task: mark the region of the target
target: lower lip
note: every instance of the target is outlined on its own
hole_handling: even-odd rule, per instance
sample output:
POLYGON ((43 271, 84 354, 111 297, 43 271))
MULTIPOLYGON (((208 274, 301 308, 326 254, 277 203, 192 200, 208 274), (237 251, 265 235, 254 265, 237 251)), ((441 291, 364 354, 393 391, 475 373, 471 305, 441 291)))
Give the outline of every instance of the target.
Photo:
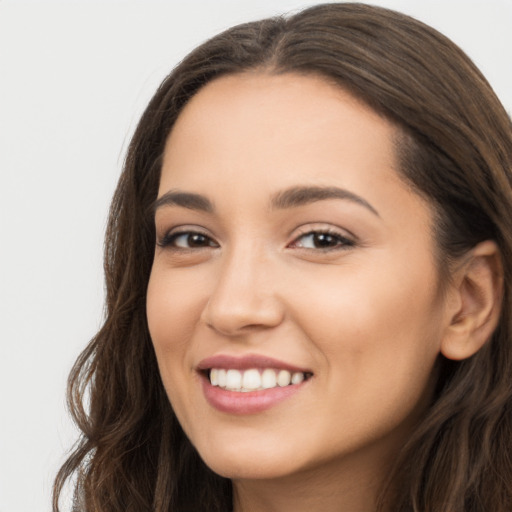
POLYGON ((267 410, 291 397, 301 390, 303 386, 307 381, 304 381, 300 384, 249 392, 238 392, 226 390, 217 386, 212 386, 207 377, 202 377, 202 386, 204 395, 209 404, 216 409, 222 412, 232 414, 245 415, 258 413, 267 410))

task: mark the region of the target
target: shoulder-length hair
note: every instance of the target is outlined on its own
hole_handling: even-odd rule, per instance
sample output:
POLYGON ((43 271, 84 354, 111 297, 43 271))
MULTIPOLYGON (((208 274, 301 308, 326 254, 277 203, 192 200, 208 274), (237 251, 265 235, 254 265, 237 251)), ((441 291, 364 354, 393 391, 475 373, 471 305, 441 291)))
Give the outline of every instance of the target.
POLYGON ((503 259, 505 287, 499 326, 487 344, 472 358, 455 362, 439 356, 439 377, 434 401, 400 453, 382 498, 394 512, 509 512, 512 508, 512 186, 512 123, 489 84, 471 61, 456 45, 433 29, 398 12, 361 4, 339 3, 316 6, 289 17, 278 17, 236 26, 206 42, 186 57, 161 84, 143 115, 133 137, 111 207, 105 247, 106 317, 101 329, 78 359, 70 375, 68 393, 70 412, 83 434, 55 480, 53 508, 56 512, 65 481, 73 479, 75 510, 94 512, 179 512, 203 510, 225 512, 232 509, 231 482, 208 470, 182 431, 162 386, 146 321, 145 302, 155 243, 153 205, 156 198, 164 143, 183 107, 199 89, 220 76, 254 70, 270 73, 314 74, 337 84, 399 127, 400 136, 395 149, 401 160, 401 177, 434 206, 439 269, 448 275, 449 262, 481 241, 492 238, 498 245, 503 259))

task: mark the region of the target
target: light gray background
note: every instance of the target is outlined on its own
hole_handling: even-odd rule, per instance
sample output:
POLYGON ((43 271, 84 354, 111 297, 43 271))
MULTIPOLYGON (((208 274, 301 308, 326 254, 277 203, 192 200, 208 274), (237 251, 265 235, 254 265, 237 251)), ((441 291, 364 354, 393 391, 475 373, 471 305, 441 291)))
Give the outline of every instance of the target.
MULTIPOLYGON (((102 241, 108 207, 128 141, 137 119, 160 81, 180 58, 204 39, 236 23, 292 10, 322 2, 295 0, 275 0, 101 1, 36 2, 0 0, 0 208, 1 238, 0 261, 0 512, 26 512, 49 511, 52 479, 76 435, 65 410, 66 377, 76 356, 101 324, 103 296, 102 241)), ((479 65, 510 112, 512 108, 512 0, 377 0, 370 2, 406 12, 438 28, 459 44, 479 65)))

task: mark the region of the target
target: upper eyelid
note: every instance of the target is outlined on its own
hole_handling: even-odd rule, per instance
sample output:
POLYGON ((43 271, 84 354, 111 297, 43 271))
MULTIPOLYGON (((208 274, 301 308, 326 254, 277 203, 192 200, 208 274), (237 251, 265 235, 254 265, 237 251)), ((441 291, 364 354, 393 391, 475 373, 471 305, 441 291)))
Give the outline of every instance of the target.
POLYGON ((199 233, 209 237, 214 238, 212 234, 207 229, 200 226, 183 224, 184 225, 179 225, 171 227, 167 227, 164 229, 156 229, 157 234, 162 232, 163 237, 171 235, 186 233, 199 233))
POLYGON ((354 237, 339 232, 337 231, 331 230, 311 229, 313 230, 308 230, 304 232, 297 235, 294 239, 295 240, 302 238, 309 235, 320 234, 326 234, 339 237, 339 238, 344 239, 351 239, 354 237))
POLYGON ((310 222, 302 225, 294 229, 289 235, 292 241, 302 236, 313 233, 327 233, 339 236, 343 238, 348 238, 355 241, 359 238, 350 231, 344 228, 338 227, 331 224, 319 222, 310 222))

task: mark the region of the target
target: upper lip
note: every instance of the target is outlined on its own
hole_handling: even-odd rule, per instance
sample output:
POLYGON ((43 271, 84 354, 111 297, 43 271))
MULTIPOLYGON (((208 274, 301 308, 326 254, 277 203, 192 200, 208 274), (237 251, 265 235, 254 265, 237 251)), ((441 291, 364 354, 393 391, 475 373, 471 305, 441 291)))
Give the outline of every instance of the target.
POLYGON ((242 356, 234 356, 222 354, 218 354, 201 360, 197 368, 200 372, 214 368, 244 370, 256 368, 269 368, 284 369, 293 372, 313 373, 309 369, 300 367, 269 357, 256 354, 249 354, 242 356))

